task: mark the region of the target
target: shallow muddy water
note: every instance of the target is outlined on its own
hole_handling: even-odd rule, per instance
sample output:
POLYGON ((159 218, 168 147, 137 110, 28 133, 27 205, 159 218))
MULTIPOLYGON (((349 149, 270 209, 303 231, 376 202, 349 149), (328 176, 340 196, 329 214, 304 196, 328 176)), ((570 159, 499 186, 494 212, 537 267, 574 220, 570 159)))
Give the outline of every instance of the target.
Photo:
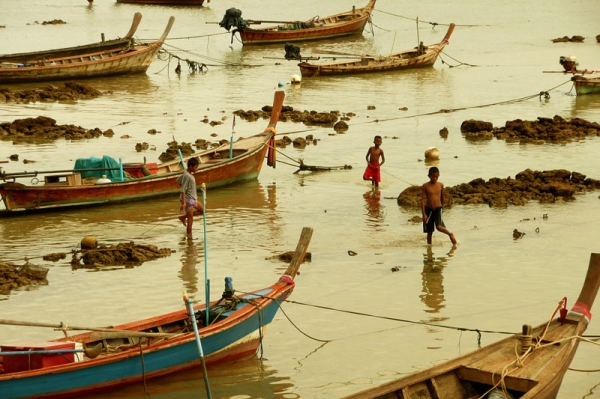
MULTIPOLYGON (((275 283, 287 265, 267 258, 294 249, 303 226, 315 228, 311 244, 312 262, 302 264, 293 295, 268 329, 262 350, 263 360, 253 359, 208 370, 215 398, 337 398, 476 349, 478 336, 471 332, 389 320, 384 317, 470 329, 519 332, 522 324, 545 323, 564 296, 574 305, 592 252, 600 252, 599 190, 576 196, 575 201, 496 208, 458 205, 443 211, 446 224, 460 242, 454 251, 446 236, 435 233, 432 247, 427 247, 420 225, 407 221, 421 211, 399 208, 394 198, 407 186, 424 184, 430 164, 421 161, 428 147, 440 149, 440 179, 447 187, 480 178, 513 176, 524 170, 568 169, 600 180, 600 137, 567 143, 521 144, 498 140, 467 142, 459 131, 462 120, 479 119, 502 127, 508 120, 559 116, 600 122, 600 96, 575 96, 568 76, 542 71, 560 71, 559 56, 576 55, 582 68, 600 68, 598 9, 595 1, 499 1, 489 4, 471 0, 419 2, 377 1, 373 28, 358 38, 301 44, 302 54, 384 54, 414 47, 418 40, 434 44, 444 36, 448 22, 458 24, 449 45, 433 68, 377 75, 306 79, 298 87, 289 85, 292 74, 300 74, 295 62, 275 59, 284 55, 283 45, 244 47, 216 24, 230 7, 239 8, 246 19, 309 18, 337 13, 364 4, 346 1, 287 1, 285 8, 265 0, 230 3, 214 0, 204 8, 136 6, 97 0, 91 9, 84 0, 64 0, 60 2, 0 0, 0 53, 11 53, 82 44, 126 34, 136 10, 144 14, 136 37, 149 40, 160 36, 171 14, 177 18, 164 48, 179 56, 208 64, 208 73, 174 73, 177 61, 164 55, 143 75, 88 80, 84 82, 106 93, 98 99, 69 103, 0 104, 0 123, 44 114, 60 123, 115 131, 114 137, 74 142, 62 140, 43 145, 0 143, 0 161, 18 153, 20 161, 0 165, 8 172, 71 168, 76 158, 109 155, 124 162, 155 161, 171 140, 230 139, 234 110, 257 110, 271 103, 280 81, 287 96, 284 104, 302 110, 354 112, 347 133, 289 122, 277 124, 277 132, 294 138, 311 134, 318 140, 304 149, 281 148, 276 169, 264 167, 257 181, 212 191, 207 194, 207 240, 204 244, 201 218, 195 225, 195 239, 189 242, 178 219, 179 199, 169 197, 139 202, 0 219, 0 260, 22 264, 24 259, 49 268, 48 285, 16 291, 0 298, 2 318, 85 325, 118 324, 168 312, 182 307, 181 292, 187 290, 195 302, 203 302, 205 253, 208 260, 213 299, 220 297, 223 277, 232 276, 236 290, 248 291, 275 283), (75 250, 84 236, 95 235, 101 243, 136 242, 174 249, 173 255, 138 266, 72 270, 68 259, 53 263, 42 261, 43 254, 75 250), (386 161, 377 199, 362 178, 366 152, 376 134, 382 135, 386 161), (329 167, 352 165, 352 170, 294 174, 298 158, 310 165, 329 167), (584 43, 552 43, 551 38, 584 35, 584 43), (46 26, 34 23, 60 18, 68 24, 46 26), (137 153, 135 144, 147 142, 155 149, 137 153), (206 118, 224 123, 213 127, 200 121, 206 118), (513 229, 525 232, 523 239, 513 240, 513 229), (445 140, 438 133, 445 126, 450 133, 445 140), (547 90, 551 98, 536 95, 547 90), (37 161, 25 166, 23 158, 37 161), (420 19, 418 36, 414 18, 420 19)), ((148 398, 195 398, 205 394, 199 369, 148 383, 148 398)), ((598 373, 568 371, 558 398, 600 398, 598 373)), ((32 328, 0 326, 0 344, 60 337, 58 332, 32 328)), ((583 370, 597 369, 599 348, 583 342, 570 367, 583 370)), ((234 138, 262 132, 268 121, 248 122, 237 119, 234 138)), ((110 397, 143 398, 142 385, 110 392, 110 397)), ((503 338, 503 334, 482 334, 482 346, 503 338)), ((587 335, 600 335, 600 321, 592 319, 587 335)), ((10 86, 12 90, 37 87, 29 84, 10 86)))

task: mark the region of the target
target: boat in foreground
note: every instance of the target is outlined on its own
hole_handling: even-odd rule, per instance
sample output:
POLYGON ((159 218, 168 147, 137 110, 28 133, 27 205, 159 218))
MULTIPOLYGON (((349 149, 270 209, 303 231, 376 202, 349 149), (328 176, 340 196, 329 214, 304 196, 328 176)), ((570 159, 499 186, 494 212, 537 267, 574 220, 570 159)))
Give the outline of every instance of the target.
MULTIPOLYGON (((231 32, 233 36, 238 31, 243 45, 254 45, 326 39, 345 36, 362 33, 365 26, 370 17, 375 5, 376 0, 369 0, 369 2, 364 8, 354 8, 346 12, 321 18, 317 17, 306 21, 285 21, 278 25, 271 26, 260 28, 250 28, 247 25, 267 23, 272 21, 258 21, 250 20, 246 21, 246 26, 239 26, 231 32)), ((271 22, 278 23, 276 20, 271 22)))
POLYGON ((159 40, 148 43, 136 43, 132 44, 128 41, 123 46, 106 49, 90 48, 89 52, 63 56, 57 56, 51 55, 42 59, 25 62, 0 62, 0 84, 39 82, 57 80, 67 80, 139 73, 145 73, 164 42, 174 22, 174 17, 170 17, 166 28, 159 40))
POLYGON ((413 49, 378 57, 364 56, 359 60, 347 62, 340 62, 313 64, 306 62, 302 62, 298 64, 302 77, 330 76, 393 71, 397 70, 430 67, 435 63, 439 55, 443 50, 445 46, 449 44, 449 39, 456 25, 451 23, 444 38, 439 43, 427 46, 420 45, 413 49))
POLYGON ((276 91, 270 121, 263 133, 245 138, 197 153, 159 164, 118 164, 114 167, 102 168, 87 168, 64 171, 31 172, 1 173, 0 179, 6 181, 0 185, 0 195, 8 212, 21 211, 32 211, 84 205, 95 205, 144 199, 171 194, 178 194, 181 190, 176 180, 183 173, 188 160, 193 157, 201 163, 194 175, 198 187, 203 183, 209 188, 215 188, 239 182, 257 179, 266 156, 269 166, 274 166, 275 147, 274 140, 275 130, 285 95, 284 91, 276 91), (114 174, 114 181, 92 177, 86 177, 87 174, 108 175, 110 171, 114 174), (16 178, 32 177, 32 184, 26 185, 16 182, 16 178), (42 176, 44 184, 34 185, 33 183, 41 182, 42 176), (123 177, 128 171, 130 178, 123 177))
POLYGON ((142 13, 136 12, 133 19, 132 25, 128 33, 122 38, 107 40, 103 40, 99 42, 90 44, 66 48, 55 49, 24 53, 19 53, 0 55, 0 63, 13 63, 27 64, 45 60, 52 58, 66 57, 112 50, 124 48, 133 44, 133 36, 137 29, 142 18, 142 13))
POLYGON ((438 365, 346 397, 345 399, 392 398, 416 398, 467 399, 477 398, 552 399, 556 397, 564 376, 577 350, 579 341, 591 318, 590 310, 596 297, 600 283, 600 254, 592 253, 585 280, 577 301, 569 313, 566 308, 566 297, 562 302, 564 308, 559 310, 560 317, 555 318, 532 329, 529 325, 523 326, 523 333, 515 335, 465 355, 438 365))
MULTIPOLYGON (((272 321, 281 304, 293 291, 295 284, 294 279, 306 253, 314 229, 304 227, 295 252, 286 271, 275 284, 263 289, 236 296, 230 277, 225 279, 225 290, 221 299, 210 304, 209 311, 209 322, 206 323, 206 308, 203 304, 193 308, 193 315, 185 309, 139 321, 107 328, 73 327, 69 328, 94 331, 45 342, 3 345, 0 378, 0 396, 4 399, 68 397, 83 397, 88 393, 134 383, 145 384, 149 379, 200 366, 199 348, 200 342, 204 359, 203 366, 227 362, 255 355, 264 338, 265 329, 272 321), (197 339, 194 329, 195 322, 201 339, 197 339)), ((61 328, 50 324, 21 322, 12 320, 0 320, 4 324, 61 328)), ((70 329, 65 325, 63 329, 66 335, 70 329)))
POLYGON ((596 94, 600 94, 600 77, 595 77, 591 78, 581 75, 577 75, 572 77, 571 81, 572 80, 575 87, 576 94, 579 95, 596 94))

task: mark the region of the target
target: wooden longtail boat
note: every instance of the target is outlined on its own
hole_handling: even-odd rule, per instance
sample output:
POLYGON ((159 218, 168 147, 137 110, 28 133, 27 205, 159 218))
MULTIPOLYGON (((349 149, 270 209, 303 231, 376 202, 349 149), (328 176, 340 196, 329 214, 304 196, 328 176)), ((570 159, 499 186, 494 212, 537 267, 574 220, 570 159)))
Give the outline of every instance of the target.
POLYGON ((0 66, 0 84, 34 82, 57 80, 66 80, 138 73, 143 73, 147 70, 166 38, 174 22, 174 17, 170 17, 167 27, 159 40, 151 43, 128 44, 124 46, 106 50, 94 50, 88 53, 59 57, 54 57, 26 63, 2 62, 0 66))
MULTIPOLYGON (((263 133, 234 141, 232 146, 226 144, 201 152, 146 168, 150 173, 146 176, 135 177, 98 185, 98 179, 81 179, 81 172, 71 171, 67 173, 45 172, 0 173, 0 180, 14 180, 0 184, 0 193, 7 211, 29 211, 86 205, 94 205, 143 199, 170 194, 180 193, 180 187, 176 181, 185 170, 183 164, 187 164, 188 159, 194 157, 201 163, 194 175, 198 187, 204 182, 209 189, 258 178, 266 153, 269 166, 274 166, 274 140, 275 130, 285 95, 284 91, 276 91, 274 97, 274 101, 269 124, 263 133), (44 173, 44 185, 26 185, 15 182, 16 178, 25 177, 33 177, 34 183, 44 173)), ((122 166, 124 171, 138 172, 143 165, 126 164, 122 166)))
MULTIPOLYGON (((91 330, 95 331, 41 343, 28 343, 2 346, 2 361, 3 371, 0 375, 0 397, 6 399, 28 398, 83 397, 88 393, 134 383, 145 383, 149 379, 200 366, 199 352, 191 317, 187 310, 182 310, 109 328, 74 327, 70 329, 91 330), (81 345, 85 355, 73 349, 81 345), (28 355, 26 353, 38 348, 45 348, 28 355), (77 362, 74 356, 81 356, 77 362)), ((262 342, 266 328, 272 321, 282 302, 289 297, 295 286, 294 279, 306 253, 313 229, 304 227, 292 260, 284 274, 277 282, 269 287, 238 296, 233 288, 230 278, 225 278, 225 290, 221 299, 210 304, 209 311, 209 324, 206 325, 206 307, 201 305, 194 307, 194 320, 198 326, 205 365, 227 362, 254 355, 262 342)), ((41 323, 28 323, 2 319, 0 323, 47 327, 60 327, 41 323)))
POLYGON ((531 329, 531 326, 523 326, 523 333, 515 335, 465 355, 438 365, 346 397, 346 399, 391 398, 415 398, 468 399, 479 398, 552 399, 556 397, 564 376, 577 350, 579 341, 591 318, 590 312, 600 286, 600 254, 592 253, 590 259, 589 268, 582 288, 576 303, 567 315, 566 298, 562 302, 566 308, 560 310, 560 317, 531 329), (488 396, 495 388, 497 395, 488 396))
POLYGON ((420 46, 413 49, 395 53, 385 56, 376 57, 364 56, 359 60, 347 62, 340 62, 313 64, 306 62, 302 62, 298 64, 302 77, 330 76, 393 71, 396 70, 430 67, 435 63, 439 55, 448 43, 455 26, 451 23, 444 38, 439 43, 427 46, 420 46))
MULTIPOLYGON (((118 0, 115 2, 120 3, 142 4, 159 5, 187 5, 200 6, 204 4, 204 0, 118 0)), ((211 0, 206 1, 209 3, 211 0)))
MULTIPOLYGON (((294 22, 261 28, 253 28, 245 27, 242 29, 236 29, 231 33, 239 32, 241 40, 244 45, 253 45, 326 39, 362 33, 365 26, 370 17, 375 5, 376 0, 369 0, 369 3, 363 8, 354 8, 350 11, 321 18, 317 17, 311 20, 294 22)), ((258 23, 262 21, 256 21, 248 20, 247 24, 258 23)))
POLYGON ((596 94, 600 94, 600 77, 589 78, 580 75, 572 76, 572 80, 574 84, 576 93, 577 95, 596 94))
POLYGON ((26 64, 46 60, 51 58, 66 57, 105 51, 119 49, 126 47, 133 44, 133 36, 137 29, 142 18, 142 13, 135 13, 131 27, 128 33, 122 38, 110 40, 73 47, 33 52, 0 55, 0 63, 21 63, 26 64))

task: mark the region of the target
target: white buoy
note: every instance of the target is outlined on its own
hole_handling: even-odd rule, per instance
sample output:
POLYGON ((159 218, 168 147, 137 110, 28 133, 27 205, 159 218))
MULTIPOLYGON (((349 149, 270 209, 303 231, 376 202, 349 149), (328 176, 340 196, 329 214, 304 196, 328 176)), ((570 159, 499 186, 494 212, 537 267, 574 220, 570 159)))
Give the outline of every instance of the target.
POLYGON ((294 84, 300 84, 301 82, 301 76, 295 74, 291 76, 291 83, 294 84))
POLYGON ((424 153, 426 160, 438 160, 440 155, 440 153, 438 149, 434 147, 430 147, 424 153))

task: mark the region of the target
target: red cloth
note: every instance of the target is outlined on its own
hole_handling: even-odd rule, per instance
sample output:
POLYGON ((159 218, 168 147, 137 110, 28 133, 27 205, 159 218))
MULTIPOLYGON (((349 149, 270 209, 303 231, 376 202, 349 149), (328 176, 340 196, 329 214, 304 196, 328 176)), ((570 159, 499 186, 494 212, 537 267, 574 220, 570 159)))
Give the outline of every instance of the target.
POLYGON ((380 176, 380 167, 379 169, 380 164, 378 163, 370 163, 367 167, 363 175, 363 180, 371 180, 378 183, 381 181, 380 176))

